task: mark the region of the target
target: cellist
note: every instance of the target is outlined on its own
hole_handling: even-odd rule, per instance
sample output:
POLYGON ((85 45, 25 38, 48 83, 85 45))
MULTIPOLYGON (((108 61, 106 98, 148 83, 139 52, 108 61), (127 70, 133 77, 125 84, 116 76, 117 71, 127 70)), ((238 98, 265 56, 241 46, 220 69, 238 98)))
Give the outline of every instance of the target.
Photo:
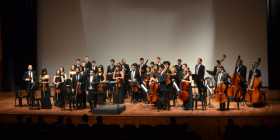
POLYGON ((251 78, 251 80, 249 84, 247 95, 248 98, 247 101, 248 102, 254 107, 255 107, 262 104, 264 100, 263 100, 264 98, 262 94, 261 95, 261 90, 260 90, 262 85, 261 72, 259 69, 256 69, 253 74, 251 78))

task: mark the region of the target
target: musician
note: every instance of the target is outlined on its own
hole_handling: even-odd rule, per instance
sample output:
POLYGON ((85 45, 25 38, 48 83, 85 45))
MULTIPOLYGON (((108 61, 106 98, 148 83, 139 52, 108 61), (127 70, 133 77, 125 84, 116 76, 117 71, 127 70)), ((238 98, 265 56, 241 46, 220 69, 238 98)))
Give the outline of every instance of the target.
POLYGON ((72 65, 70 70, 69 73, 69 78, 72 82, 74 75, 75 77, 76 73, 75 65, 72 65))
POLYGON ((97 83, 95 82, 95 78, 94 71, 92 70, 90 70, 90 73, 88 77, 87 76, 86 84, 87 92, 86 90, 87 94, 87 99, 90 105, 90 108, 92 112, 92 109, 96 107, 97 103, 97 90, 96 92, 97 83))
POLYGON ((72 83, 71 79, 66 79, 64 88, 63 89, 63 93, 65 93, 64 96, 64 110, 67 104, 69 104, 69 109, 71 110, 73 106, 74 109, 75 101, 75 95, 73 87, 73 83, 72 83))
POLYGON ((23 79, 25 83, 25 87, 28 94, 27 100, 27 104, 33 106, 34 104, 34 93, 36 82, 36 72, 32 69, 32 65, 28 65, 27 71, 24 74, 23 79))
POLYGON ((121 60, 121 62, 122 68, 124 72, 124 79, 123 83, 124 81, 123 89, 124 87, 125 97, 128 93, 129 95, 129 83, 128 78, 129 80, 129 75, 130 71, 129 66, 126 62, 124 58, 121 60))
POLYGON ((90 61, 89 62, 89 57, 87 56, 86 55, 84 59, 85 63, 85 70, 88 75, 91 69, 92 69, 92 65, 90 61))
POLYGON ((171 95, 171 99, 173 102, 173 106, 176 106, 177 93, 180 91, 176 91, 179 89, 176 89, 176 86, 179 88, 180 79, 178 74, 177 71, 176 66, 172 66, 174 67, 171 67, 171 74, 170 74, 172 82, 173 83, 171 95))
POLYGON ((243 64, 243 60, 241 58, 238 62, 237 66, 235 67, 235 71, 238 75, 239 74, 241 82, 241 88, 243 100, 244 100, 245 94, 246 94, 247 84, 246 80, 247 72, 247 67, 243 64))
MULTIPOLYGON (((191 76, 192 74, 187 64, 183 64, 182 66, 183 72, 183 77, 181 81, 181 86, 183 81, 184 82, 189 83, 189 90, 187 91, 189 95, 187 99, 185 100, 187 101, 183 101, 183 106, 184 110, 193 109, 193 97, 191 83, 191 76)), ((182 87, 181 88, 182 90, 182 87)))
POLYGON ((151 69, 153 66, 155 66, 155 65, 154 61, 151 61, 150 64, 151 69))
POLYGON ((179 74, 181 74, 183 71, 182 65, 183 67, 182 62, 182 61, 179 57, 179 59, 177 59, 177 64, 175 65, 176 69, 176 72, 179 74))
POLYGON ((85 91, 85 87, 84 72, 80 69, 82 68, 76 68, 76 74, 73 79, 73 80, 75 91, 76 100, 75 98, 76 106, 78 108, 80 108, 85 107, 85 103, 86 99, 84 102, 85 91))
POLYGON ((195 81, 197 85, 199 93, 201 94, 202 92, 204 78, 205 72, 205 67, 202 63, 203 59, 202 61, 202 58, 198 58, 197 63, 195 66, 195 73, 196 77, 195 81))
POLYGON ((97 65, 95 60, 94 60, 90 63, 92 64, 92 68, 91 68, 94 72, 95 74, 97 71, 97 65))
POLYGON ((113 78, 116 82, 115 86, 116 88, 113 99, 113 102, 119 104, 119 103, 123 103, 123 101, 125 94, 124 85, 123 87, 124 83, 124 81, 123 83, 125 76, 124 77, 125 73, 123 68, 122 70, 122 66, 121 64, 117 64, 115 70, 113 74, 113 78))
MULTIPOLYGON (((132 97, 131 100, 133 102, 137 102, 141 100, 141 96, 140 96, 138 84, 141 83, 142 80, 141 79, 140 72, 142 72, 138 70, 136 62, 135 64, 134 62, 131 66, 129 77, 130 87, 132 95, 130 96, 132 97)), ((144 76, 145 76, 144 72, 143 75, 144 76)))
POLYGON ((219 66, 221 67, 218 67, 217 76, 216 74, 217 78, 216 77, 217 81, 217 86, 215 90, 216 90, 216 98, 220 105, 220 110, 223 111, 226 109, 226 103, 227 99, 226 95, 227 87, 229 83, 228 79, 228 75, 225 71, 224 67, 223 66, 219 66))
POLYGON ((61 76, 61 72, 59 68, 56 72, 56 73, 53 78, 53 83, 55 86, 55 95, 54 99, 56 107, 57 106, 61 106, 63 104, 62 102, 63 98, 62 100, 63 96, 61 94, 62 88, 62 84, 64 81, 64 79, 62 75, 61 76))
POLYGON ((97 103, 100 104, 104 104, 106 101, 106 95, 107 83, 105 82, 106 80, 106 73, 105 75, 103 65, 99 65, 97 68, 97 71, 95 81, 98 83, 97 88, 97 103))
POLYGON ((157 58, 156 56, 155 65, 160 66, 161 64, 161 58, 158 56, 157 58))
POLYGON ((144 76, 146 72, 147 64, 146 66, 147 61, 145 64, 144 59, 144 58, 141 57, 139 60, 140 62, 138 67, 140 76, 141 76, 141 80, 145 79, 144 78, 144 76))
POLYGON ((81 68, 81 62, 80 58, 77 58, 74 66, 75 66, 75 70, 77 68, 81 68))
POLYGON ((261 89, 262 85, 261 72, 259 69, 255 69, 255 71, 254 71, 252 76, 251 77, 249 85, 247 94, 248 97, 247 101, 254 107, 256 107, 264 104, 265 102, 265 96, 266 95, 262 94, 261 89))
MULTIPOLYGON (((164 109, 162 110, 170 110, 170 98, 172 91, 172 85, 173 87, 171 79, 170 74, 166 73, 162 73, 160 76, 159 80, 160 84, 158 95, 159 97, 157 107, 158 110, 164 109)), ((160 70, 162 70, 166 68, 164 65, 161 65, 160 68, 160 70)))
MULTIPOLYGON (((223 66, 222 65, 220 60, 216 60, 216 64, 213 69, 213 71, 211 71, 207 70, 208 73, 212 76, 216 77, 217 72, 219 67, 223 66)), ((217 81, 217 79, 214 80, 217 81)))
POLYGON ((114 88, 114 85, 113 80, 114 82, 113 75, 115 68, 115 61, 114 59, 110 59, 110 63, 107 67, 107 80, 109 81, 108 86, 108 97, 110 102, 112 101, 112 97, 114 90, 113 92, 114 88))
POLYGON ((47 72, 47 69, 45 68, 43 69, 42 69, 40 77, 40 81, 41 95, 41 102, 42 108, 50 108, 52 107, 50 97, 50 89, 49 84, 50 80, 49 82, 50 77, 47 72))

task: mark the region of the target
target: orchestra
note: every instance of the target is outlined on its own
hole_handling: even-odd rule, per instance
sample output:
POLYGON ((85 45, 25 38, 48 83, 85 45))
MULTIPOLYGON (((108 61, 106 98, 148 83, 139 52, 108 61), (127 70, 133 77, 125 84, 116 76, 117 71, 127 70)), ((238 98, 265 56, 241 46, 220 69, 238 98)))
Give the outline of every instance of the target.
POLYGON ((97 64, 95 60, 90 61, 88 56, 85 56, 84 60, 77 58, 67 73, 63 67, 58 68, 51 81, 51 76, 47 74, 47 69, 43 69, 39 77, 38 87, 36 82, 36 72, 32 69, 32 65, 28 65, 27 71, 24 74, 25 89, 28 94, 27 102, 30 107, 35 106, 35 90, 40 90, 41 96, 41 108, 51 108, 53 104, 62 109, 81 109, 89 107, 91 111, 98 106, 106 104, 124 104, 126 99, 130 99, 132 104, 138 103, 142 103, 151 105, 158 110, 169 110, 174 107, 176 108, 180 107, 185 110, 190 110, 197 109, 198 101, 201 101, 201 109, 205 111, 211 100, 218 102, 219 110, 228 110, 232 109, 229 103, 236 102, 238 110, 240 107, 240 102, 245 102, 247 105, 254 106, 265 103, 265 93, 261 90, 262 86, 261 71, 258 66, 260 65, 260 59, 252 65, 252 69, 250 70, 248 80, 246 80, 247 69, 240 56, 238 56, 232 76, 226 71, 222 63, 226 57, 224 54, 222 59, 216 61, 218 65, 215 65, 213 71, 206 70, 202 58, 198 58, 193 72, 189 69, 191 68, 178 57, 177 64, 173 65, 168 61, 161 62, 161 58, 159 56, 153 61, 139 57, 139 63, 127 64, 124 58, 118 64, 114 59, 110 59, 110 64, 105 67, 97 64), (211 77, 205 77, 205 72, 207 72, 211 77))

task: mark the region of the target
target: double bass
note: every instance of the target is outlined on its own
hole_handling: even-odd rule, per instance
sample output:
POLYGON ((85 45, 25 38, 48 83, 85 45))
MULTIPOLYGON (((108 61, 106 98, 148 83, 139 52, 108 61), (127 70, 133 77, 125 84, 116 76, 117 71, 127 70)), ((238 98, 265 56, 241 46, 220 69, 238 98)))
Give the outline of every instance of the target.
POLYGON ((216 101, 220 103, 221 105, 221 103, 225 103, 227 100, 227 98, 225 94, 226 88, 227 88, 225 83, 223 82, 219 84, 218 83, 217 88, 216 86, 214 93, 215 91, 215 97, 216 101))

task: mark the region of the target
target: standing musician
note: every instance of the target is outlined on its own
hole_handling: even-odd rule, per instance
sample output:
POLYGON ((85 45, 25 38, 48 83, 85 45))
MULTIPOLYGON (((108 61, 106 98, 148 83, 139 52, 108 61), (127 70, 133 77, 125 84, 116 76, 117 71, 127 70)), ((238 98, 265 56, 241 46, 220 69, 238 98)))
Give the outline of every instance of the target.
POLYGON ((76 70, 76 68, 81 68, 82 66, 81 67, 81 62, 80 58, 77 58, 74 65, 76 70))
POLYGON ((139 73, 141 77, 142 82, 143 81, 146 71, 148 59, 145 63, 144 60, 145 59, 141 57, 139 60, 140 62, 138 66, 139 73))
POLYGON ((93 70, 95 74, 97 71, 97 65, 95 60, 92 60, 91 65, 92 63, 92 67, 91 70, 93 70))
POLYGON ((159 97, 157 106, 158 110, 164 109, 165 110, 170 110, 170 98, 172 91, 172 85, 173 87, 170 74, 166 73, 165 72, 167 67, 166 66, 162 64, 159 68, 159 72, 160 74, 158 79, 160 84, 158 95, 159 97))
POLYGON ((196 96, 195 104, 195 108, 197 108, 197 100, 201 100, 202 101, 202 105, 203 109, 206 109, 206 93, 207 95, 204 85, 204 79, 205 71, 205 67, 202 63, 202 58, 198 58, 197 63, 195 66, 195 77, 193 77, 196 85, 198 89, 198 96, 199 94, 198 99, 196 96))
POLYGON ((63 93, 65 93, 64 96, 64 108, 65 110, 67 103, 69 106, 70 111, 73 107, 74 109, 75 101, 75 96, 73 87, 73 83, 72 83, 71 79, 66 79, 64 88, 63 89, 63 93))
POLYGON ((129 80, 128 82, 129 77, 129 73, 130 71, 129 66, 126 62, 124 58, 121 60, 121 65, 124 72, 124 80, 123 78, 124 85, 123 86, 125 94, 124 96, 128 95, 129 93, 129 80))
POLYGON ((171 99, 173 102, 173 106, 176 106, 177 97, 177 93, 179 93, 180 78, 177 72, 177 70, 175 66, 172 66, 171 68, 171 72, 170 76, 173 84, 172 89, 171 95, 171 99))
POLYGON ((115 60, 113 59, 110 60, 110 65, 107 66, 107 72, 108 88, 108 95, 107 99, 108 98, 110 103, 112 102, 112 98, 114 90, 114 85, 113 80, 114 82, 113 75, 115 68, 115 60))
POLYGON ((24 74, 23 79, 25 83, 25 87, 28 94, 27 99, 27 104, 31 106, 35 105, 34 104, 34 92, 36 84, 36 72, 32 69, 32 65, 28 65, 28 66, 27 70, 28 69, 24 74))
POLYGON ((77 74, 76 73, 75 65, 72 65, 70 70, 69 73, 69 78, 72 82, 73 81, 73 77, 77 74))
POLYGON ((106 101, 106 96, 107 82, 105 82, 106 80, 106 74, 104 73, 104 69, 102 65, 100 65, 97 67, 97 71, 95 80, 98 84, 97 85, 97 104, 104 104, 106 101))
POLYGON ((183 77, 183 68, 182 61, 179 57, 179 59, 177 59, 177 64, 175 65, 177 74, 179 75, 180 81, 183 77))
POLYGON ((115 92, 113 96, 114 96, 113 98, 113 102, 117 104, 123 103, 124 101, 125 92, 124 88, 123 84, 124 86, 124 77, 125 79, 124 69, 122 69, 122 65, 121 64, 117 64, 115 70, 113 74, 113 79, 116 81, 115 86, 115 92))
POLYGON ((184 110, 193 109, 193 99, 191 83, 191 72, 187 64, 183 64, 182 66, 183 72, 183 77, 181 81, 180 87, 181 89, 181 94, 180 92, 179 97, 183 102, 183 106, 184 110))
POLYGON ((84 95, 85 93, 85 87, 84 89, 85 84, 84 81, 85 83, 83 72, 80 68, 76 68, 76 74, 73 79, 74 86, 75 96, 75 100, 76 106, 77 108, 81 108, 84 107, 85 103, 84 105, 84 97, 82 97, 86 95, 84 95))
POLYGON ((246 79, 247 73, 247 67, 243 64, 243 60, 239 57, 241 56, 238 56, 238 60, 235 68, 235 74, 236 72, 239 76, 241 81, 241 85, 240 85, 241 87, 242 99, 240 99, 244 101, 247 88, 247 83, 246 79))
POLYGON ((63 87, 62 84, 64 81, 64 79, 62 75, 61 76, 61 72, 62 71, 58 70, 56 71, 56 75, 54 75, 53 79, 53 83, 55 87, 55 95, 54 99, 56 107, 57 106, 61 106, 63 104, 62 101, 63 95, 62 97, 61 92, 63 87))
POLYGON ((90 61, 89 62, 89 57, 87 56, 86 55, 84 59, 85 63, 85 71, 88 75, 89 74, 91 69, 92 69, 92 65, 90 61))
POLYGON ((216 94, 215 96, 218 103, 219 101, 220 110, 223 111, 226 109, 227 96, 226 96, 228 81, 228 75, 225 71, 223 66, 219 66, 221 67, 218 67, 217 75, 216 76, 217 81, 217 85, 215 89, 215 94, 216 94))
POLYGON ((262 86, 261 71, 258 67, 260 64, 261 60, 262 59, 258 58, 257 62, 255 62, 252 66, 252 68, 249 73, 248 86, 248 87, 245 99, 248 103, 254 107, 257 106, 262 105, 264 104, 266 99, 265 94, 262 94, 261 90, 260 90, 262 86))
POLYGON ((97 87, 97 83, 95 81, 95 75, 93 70, 90 70, 90 73, 88 77, 87 76, 86 85, 87 91, 86 89, 87 95, 87 99, 90 105, 90 111, 92 111, 94 107, 95 108, 97 104, 97 93, 96 89, 97 87))
MULTIPOLYGON (((142 99, 140 93, 139 87, 139 83, 141 83, 141 79, 140 74, 141 71, 138 70, 136 62, 135 64, 134 62, 131 66, 129 77, 130 86, 131 94, 131 102, 136 103, 134 102, 138 102, 142 99)), ((145 74, 146 73, 143 73, 143 77, 145 74)), ((142 67, 143 69, 143 66, 142 67)))
POLYGON ((41 104, 42 108, 51 108, 52 106, 50 98, 50 89, 49 84, 50 80, 49 82, 50 77, 47 72, 47 69, 46 68, 42 69, 42 70, 39 81, 41 90, 41 104))
POLYGON ((157 56, 154 64, 158 66, 162 65, 161 64, 161 58, 158 56, 157 56))

